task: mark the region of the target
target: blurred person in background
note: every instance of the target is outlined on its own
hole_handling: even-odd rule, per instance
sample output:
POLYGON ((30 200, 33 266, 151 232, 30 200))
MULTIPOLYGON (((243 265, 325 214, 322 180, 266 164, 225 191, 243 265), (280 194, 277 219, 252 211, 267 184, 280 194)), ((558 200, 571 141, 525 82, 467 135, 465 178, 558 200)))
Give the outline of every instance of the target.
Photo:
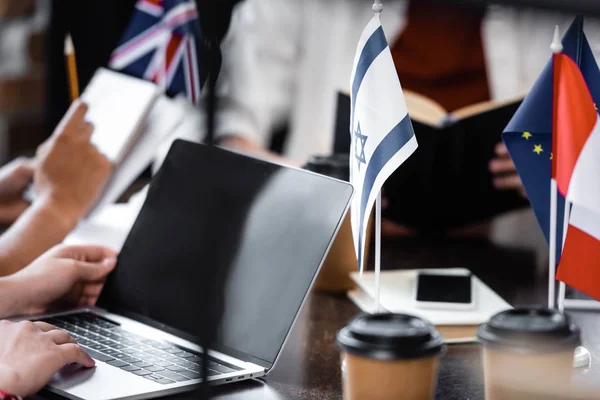
MULTIPOLYGON (((248 0, 236 10, 229 35, 224 43, 224 63, 219 86, 221 105, 217 135, 220 144, 247 152, 280 158, 269 149, 274 139, 281 140, 272 133, 288 129, 281 155, 295 164, 303 164, 314 154, 332 154, 338 92, 350 93, 350 78, 357 45, 362 31, 373 14, 369 3, 362 0, 248 0)), ((416 1, 386 0, 381 15, 382 22, 403 88, 431 98, 450 112, 465 106, 489 100, 502 101, 524 95, 533 84, 551 55, 549 48, 555 24, 565 32, 574 17, 556 13, 500 7, 481 7, 424 0, 416 1)), ((496 189, 524 191, 518 175, 503 143, 498 143, 495 158, 489 164, 496 189)), ((586 34, 595 53, 600 55, 600 26, 597 21, 587 20, 586 34)), ((387 220, 383 231, 391 233, 406 231, 387 220)))
POLYGON ((75 228, 79 221, 96 202, 112 171, 113 167, 108 159, 98 151, 90 141, 93 127, 84 120, 87 109, 87 105, 76 101, 56 128, 52 136, 40 146, 35 159, 17 159, 0 169, 0 223, 12 225, 0 237, 0 276, 5 276, 20 270, 53 246, 62 242, 68 233, 75 228), (24 193, 32 181, 35 195, 31 205, 24 197, 24 193))

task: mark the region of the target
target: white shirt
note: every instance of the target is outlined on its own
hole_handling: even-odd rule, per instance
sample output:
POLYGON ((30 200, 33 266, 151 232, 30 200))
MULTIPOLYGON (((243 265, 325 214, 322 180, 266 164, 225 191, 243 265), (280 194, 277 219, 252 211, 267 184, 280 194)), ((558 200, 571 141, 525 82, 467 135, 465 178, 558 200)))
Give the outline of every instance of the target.
MULTIPOLYGON (((351 70, 360 34, 373 14, 368 1, 360 0, 248 0, 236 7, 230 31, 223 44, 223 65, 218 88, 222 104, 218 119, 217 136, 238 135, 250 139, 264 147, 268 145, 272 130, 290 120, 290 132, 284 152, 286 156, 303 163, 312 155, 332 153, 338 91, 349 93, 351 70)), ((537 11, 520 11, 499 7, 490 7, 482 25, 482 30, 490 90, 493 99, 502 100, 524 94, 531 87, 551 55, 550 46, 555 25, 559 25, 564 34, 574 17, 554 13, 537 11)), ((381 18, 390 45, 402 33, 406 25, 407 0, 386 0, 381 18)), ((586 34, 595 54, 600 55, 600 26, 597 21, 586 20, 586 34)))

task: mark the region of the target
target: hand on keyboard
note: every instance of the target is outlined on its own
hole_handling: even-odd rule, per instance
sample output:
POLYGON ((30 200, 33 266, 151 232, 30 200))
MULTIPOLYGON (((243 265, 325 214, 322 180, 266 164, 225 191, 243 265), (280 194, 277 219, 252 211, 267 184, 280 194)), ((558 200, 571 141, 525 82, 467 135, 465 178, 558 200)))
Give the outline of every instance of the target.
POLYGON ((26 322, 14 323, 0 320, 0 387, 5 392, 24 397, 36 393, 49 381, 54 374, 66 365, 77 363, 85 367, 92 367, 96 364, 69 335, 44 322, 26 322))

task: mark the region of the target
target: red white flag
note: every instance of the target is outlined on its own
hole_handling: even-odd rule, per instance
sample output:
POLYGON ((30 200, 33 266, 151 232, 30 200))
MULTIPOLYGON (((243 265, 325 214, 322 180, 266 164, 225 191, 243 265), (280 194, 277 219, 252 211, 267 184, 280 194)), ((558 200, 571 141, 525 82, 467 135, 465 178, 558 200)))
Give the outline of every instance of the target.
POLYGON ((586 83, 579 68, 573 60, 564 54, 554 54, 554 109, 553 146, 554 151, 553 176, 557 180, 558 189, 573 205, 569 222, 569 227, 557 275, 557 279, 595 298, 600 300, 600 125, 599 116, 586 83))
POLYGON ((600 214, 593 212, 581 207, 574 206, 571 213, 570 224, 557 274, 557 279, 600 301, 600 214))
POLYGON ((579 68, 571 58, 564 54, 556 54, 554 61, 554 134, 555 164, 555 177, 559 190, 567 200, 596 212, 600 213, 600 180, 598 176, 600 172, 600 124, 599 117, 590 92, 579 68))

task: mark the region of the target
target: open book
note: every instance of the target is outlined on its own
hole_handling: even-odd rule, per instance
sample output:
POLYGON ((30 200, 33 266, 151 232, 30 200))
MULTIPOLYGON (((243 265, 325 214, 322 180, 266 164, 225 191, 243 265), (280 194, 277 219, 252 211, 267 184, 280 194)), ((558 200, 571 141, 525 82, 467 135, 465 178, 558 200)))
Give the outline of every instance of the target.
MULTIPOLYGON (((489 163, 495 156, 495 148, 501 141, 501 134, 521 103, 522 97, 503 102, 488 102, 472 105, 451 113, 429 98, 404 90, 406 101, 419 146, 417 150, 388 180, 384 187, 385 195, 388 199, 388 206, 384 213, 384 217, 422 231, 439 231, 481 221, 506 211, 527 206, 528 202, 516 191, 501 191, 494 188, 492 175, 489 171, 489 163)), ((350 149, 350 136, 348 132, 350 117, 350 97, 341 93, 338 97, 338 109, 334 152, 348 153, 350 149)))

